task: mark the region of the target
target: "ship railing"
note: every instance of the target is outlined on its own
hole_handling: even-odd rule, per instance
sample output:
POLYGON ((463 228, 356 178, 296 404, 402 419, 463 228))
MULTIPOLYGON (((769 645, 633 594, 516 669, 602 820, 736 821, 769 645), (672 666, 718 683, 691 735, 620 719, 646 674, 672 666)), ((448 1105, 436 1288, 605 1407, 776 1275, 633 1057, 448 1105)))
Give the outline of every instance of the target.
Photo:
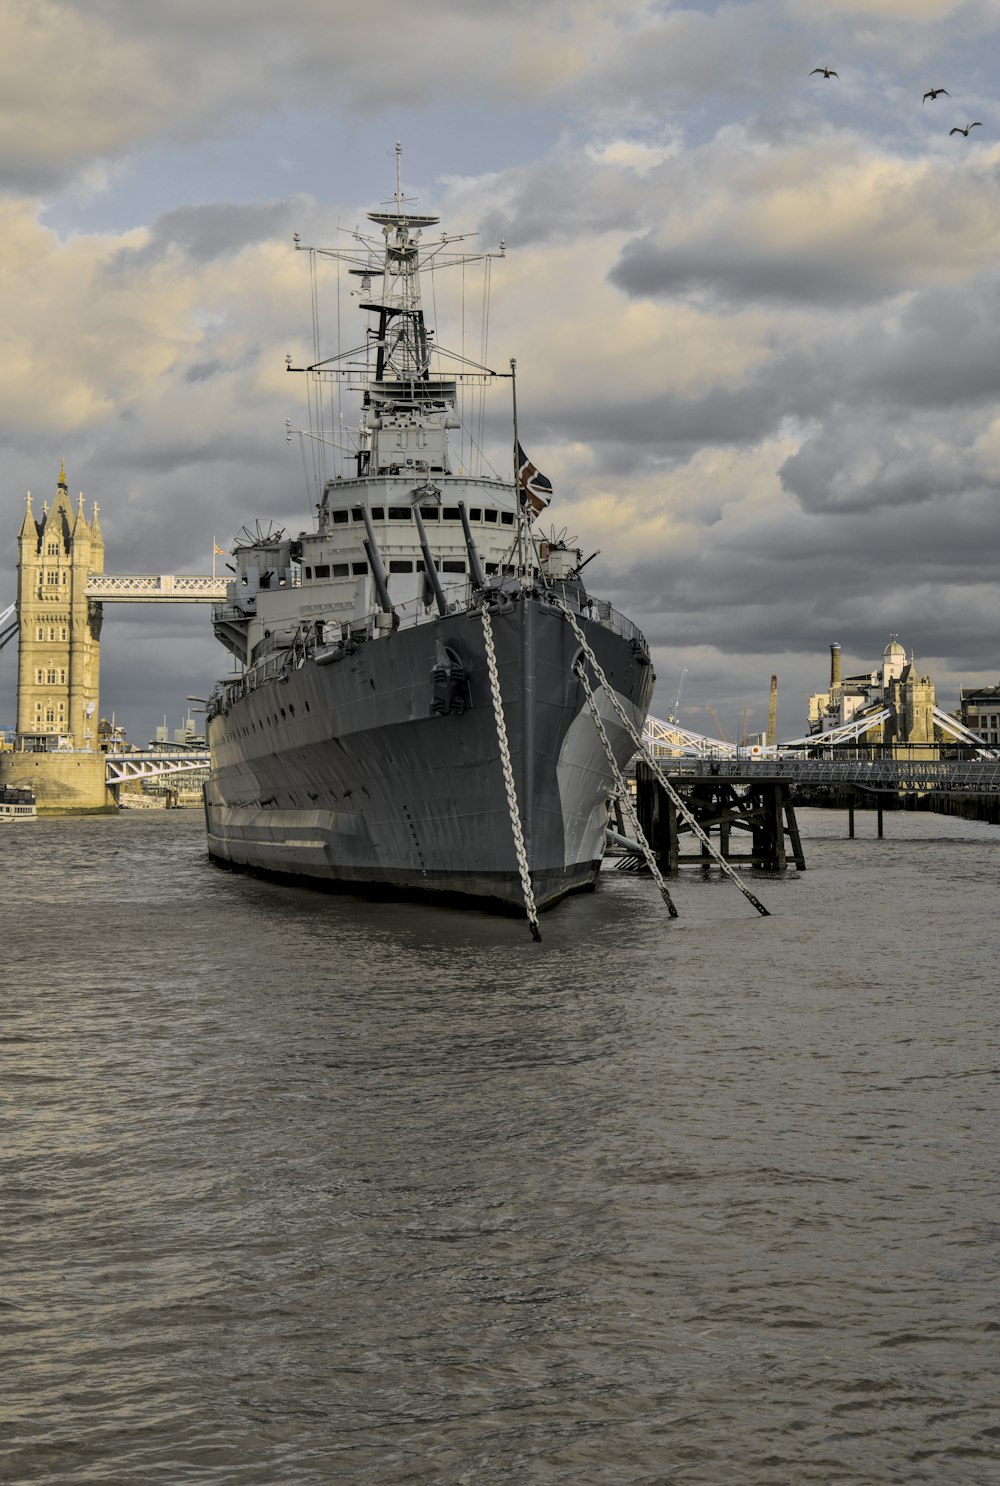
MULTIPOLYGON (((393 629, 405 629, 437 620, 439 616, 433 601, 428 605, 419 597, 394 607, 394 612, 398 620, 398 624, 393 625, 393 629)), ((459 581, 450 583, 442 582, 442 588, 449 612, 461 613, 470 607, 472 600, 471 584, 467 576, 459 581)))
POLYGON ((635 640, 646 646, 645 638, 641 630, 630 620, 618 611, 607 601, 588 596, 577 584, 554 581, 547 585, 547 591, 556 595, 569 609, 585 618, 591 618, 628 640, 635 640))
MULTIPOLYGON (((225 679, 220 685, 219 705, 228 704, 279 678, 303 663, 316 648, 316 633, 301 630, 289 646, 281 646, 256 662, 240 676, 225 679)), ((439 617, 436 606, 416 598, 393 607, 394 622, 376 610, 364 618, 342 623, 342 639, 366 640, 436 621, 439 617)), ((646 646, 644 637, 636 625, 606 601, 587 597, 578 585, 553 582, 546 585, 546 592, 555 595, 574 612, 597 621, 628 640, 635 640, 646 646)), ((474 597, 470 578, 466 575, 462 580, 442 585, 449 613, 463 613, 472 607, 474 597)), ((216 621, 228 617, 245 617, 242 610, 215 609, 216 621)), ((535 586, 529 579, 524 587, 535 586)))

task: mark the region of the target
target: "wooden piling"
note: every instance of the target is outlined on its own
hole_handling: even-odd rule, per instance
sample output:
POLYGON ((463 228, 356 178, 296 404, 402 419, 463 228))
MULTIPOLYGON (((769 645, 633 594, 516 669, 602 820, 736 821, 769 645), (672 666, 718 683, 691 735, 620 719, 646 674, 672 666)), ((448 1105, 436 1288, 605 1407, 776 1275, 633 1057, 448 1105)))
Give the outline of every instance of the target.
MULTIPOLYGON (((719 854, 730 864, 752 866, 775 872, 786 871, 791 860, 800 871, 805 869, 805 858, 787 781, 764 777, 756 764, 746 777, 722 777, 708 765, 704 774, 681 773, 670 780, 704 832, 718 837, 719 854), (740 843, 750 849, 739 850, 740 843)), ((681 865, 698 865, 710 871, 714 858, 703 842, 693 840, 691 831, 645 761, 636 763, 637 810, 641 826, 656 856, 660 871, 674 875, 681 865)))

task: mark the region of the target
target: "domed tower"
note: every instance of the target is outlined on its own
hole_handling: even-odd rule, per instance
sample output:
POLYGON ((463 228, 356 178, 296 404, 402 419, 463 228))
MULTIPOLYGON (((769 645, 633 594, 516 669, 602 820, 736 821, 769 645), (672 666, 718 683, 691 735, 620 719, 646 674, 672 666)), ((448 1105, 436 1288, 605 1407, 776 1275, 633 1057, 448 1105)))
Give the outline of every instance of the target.
POLYGON ((103 542, 95 514, 93 526, 85 518, 82 495, 74 513, 62 464, 53 505, 44 502, 40 520, 33 516, 30 492, 19 536, 18 588, 19 642, 17 729, 20 746, 51 748, 61 739, 77 750, 95 745, 98 700, 101 605, 86 598, 86 586, 92 572, 103 572, 103 542))
POLYGON ((891 682, 899 679, 906 664, 906 656, 904 648, 899 642, 897 635, 892 634, 883 652, 882 680, 883 692, 887 692, 891 682))

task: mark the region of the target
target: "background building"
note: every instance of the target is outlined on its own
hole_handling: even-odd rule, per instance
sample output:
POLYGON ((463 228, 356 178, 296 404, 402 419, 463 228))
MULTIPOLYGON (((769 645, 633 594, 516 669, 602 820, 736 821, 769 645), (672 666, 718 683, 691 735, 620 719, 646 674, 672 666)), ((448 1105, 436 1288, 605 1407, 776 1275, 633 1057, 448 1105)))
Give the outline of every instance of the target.
POLYGON ((884 650, 881 665, 868 672, 842 676, 840 644, 831 644, 830 686, 827 692, 814 694, 809 698, 808 729, 810 734, 822 735, 846 724, 862 721, 869 713, 873 719, 872 726, 864 735, 867 742, 898 744, 932 744, 936 741, 935 730, 936 690, 929 676, 918 674, 912 656, 907 661, 905 649, 893 634, 884 650), (890 716, 880 717, 887 709, 890 716))
POLYGON ((961 688, 959 713, 961 722, 972 732, 976 733, 983 741, 995 745, 1000 744, 1000 685, 961 688))
POLYGON ((31 751, 58 748, 89 749, 97 747, 96 719, 99 685, 99 640, 102 618, 101 605, 86 597, 89 576, 104 573, 104 545, 94 504, 92 522, 86 519, 81 491, 78 508, 74 513, 62 465, 53 504, 44 503, 40 520, 33 516, 30 492, 19 536, 18 586, 19 640, 17 728, 17 747, 31 751))

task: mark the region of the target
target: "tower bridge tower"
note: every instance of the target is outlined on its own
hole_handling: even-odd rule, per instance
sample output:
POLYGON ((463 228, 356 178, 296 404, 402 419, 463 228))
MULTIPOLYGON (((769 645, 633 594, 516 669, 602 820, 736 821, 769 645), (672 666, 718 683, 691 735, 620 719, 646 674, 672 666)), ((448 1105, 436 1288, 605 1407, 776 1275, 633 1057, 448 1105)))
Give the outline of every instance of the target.
POLYGON ((53 504, 44 503, 40 519, 33 515, 30 491, 19 536, 18 586, 19 640, 17 729, 19 748, 52 748, 60 738, 74 749, 95 748, 99 689, 99 643, 103 605, 87 595, 88 581, 104 572, 104 545, 95 502, 91 521, 86 520, 82 491, 75 512, 70 501, 63 463, 53 504))

